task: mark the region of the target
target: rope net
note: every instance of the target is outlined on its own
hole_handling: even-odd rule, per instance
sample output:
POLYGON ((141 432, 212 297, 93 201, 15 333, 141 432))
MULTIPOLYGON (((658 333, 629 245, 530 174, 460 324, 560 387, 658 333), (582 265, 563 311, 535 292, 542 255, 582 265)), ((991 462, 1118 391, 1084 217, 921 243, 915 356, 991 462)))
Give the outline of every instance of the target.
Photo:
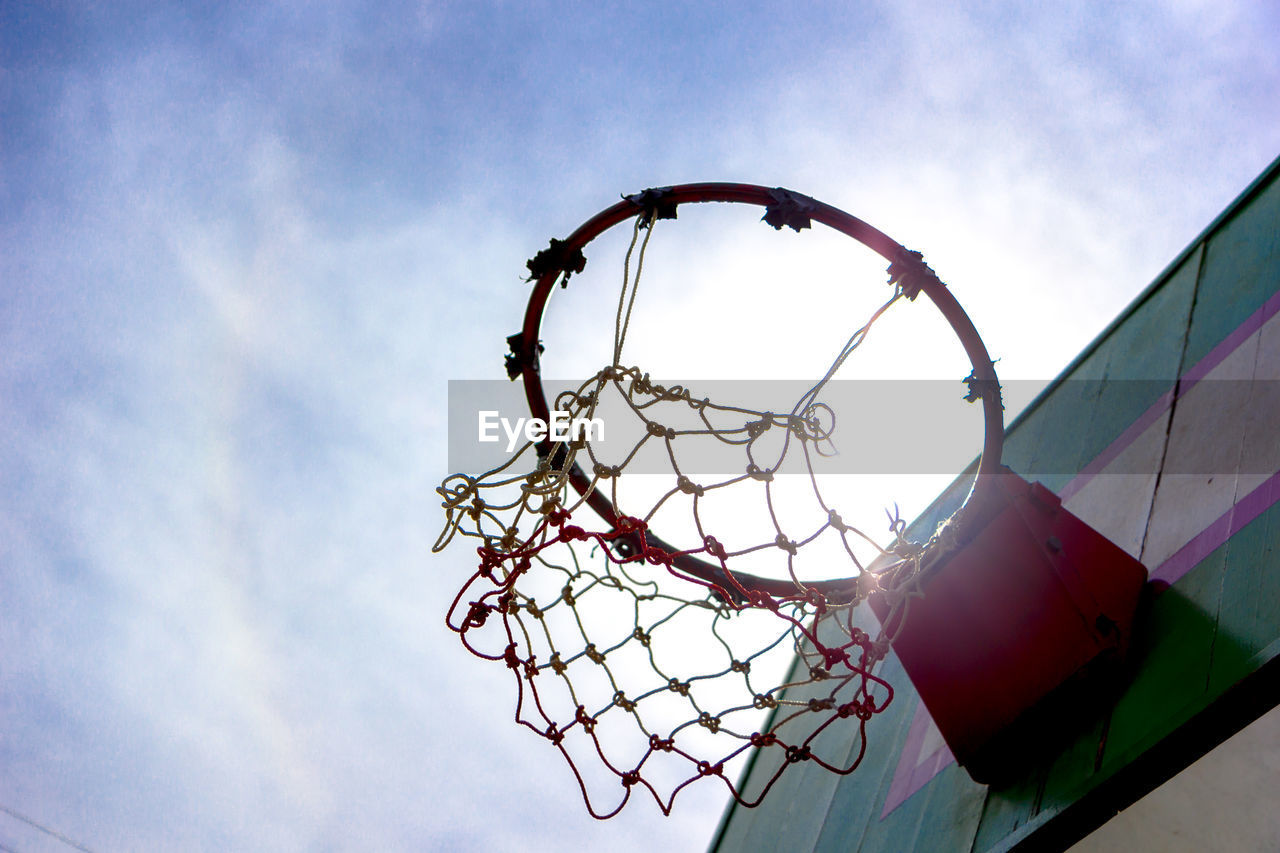
POLYGON ((822 389, 882 315, 903 295, 901 286, 844 345, 826 373, 786 414, 714 402, 681 386, 662 386, 636 366, 622 366, 622 353, 647 246, 657 217, 638 215, 626 256, 615 324, 613 363, 555 400, 553 409, 573 424, 592 420, 608 398, 638 426, 639 439, 609 456, 583 430, 560 441, 528 442, 502 466, 478 476, 454 473, 439 487, 447 522, 433 550, 440 551, 458 537, 476 541, 477 566, 451 604, 446 621, 471 653, 509 668, 515 687, 515 719, 556 748, 568 762, 593 817, 617 815, 636 790, 645 790, 667 814, 681 791, 700 780, 717 779, 743 806, 756 806, 789 767, 811 761, 836 774, 850 774, 863 759, 867 721, 887 707, 894 691, 874 670, 893 639, 857 608, 871 593, 883 596, 891 610, 884 626, 900 625, 926 566, 947 549, 945 528, 924 545, 907 542, 903 520, 891 515, 888 546, 846 522, 824 498, 813 461, 828 452, 836 415, 820 399, 822 389), (710 503, 731 491, 761 501, 767 521, 750 532, 712 530, 710 503), (783 518, 779 471, 787 459, 799 462, 814 515, 805 527, 783 518), (693 476, 689 450, 699 441, 716 442, 741 454, 740 471, 728 477, 693 476), (671 468, 664 487, 636 499, 622 484, 643 450, 656 448, 671 468), (773 774, 744 792, 726 772, 726 765, 753 749, 775 765, 773 774), (685 521, 678 545, 654 535, 654 518, 674 515, 678 507, 685 521), (842 582, 805 582, 820 570, 829 572, 834 554, 847 565, 842 582), (869 546, 875 559, 858 558, 869 546))

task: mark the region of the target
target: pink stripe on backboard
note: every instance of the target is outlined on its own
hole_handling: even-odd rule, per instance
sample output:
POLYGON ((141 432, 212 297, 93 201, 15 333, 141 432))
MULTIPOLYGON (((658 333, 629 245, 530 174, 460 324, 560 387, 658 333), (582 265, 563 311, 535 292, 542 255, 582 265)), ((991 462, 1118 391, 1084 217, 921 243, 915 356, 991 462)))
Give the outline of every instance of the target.
POLYGON ((1264 304, 1217 345, 1182 377, 1182 383, 1188 387, 1199 381, 1237 349, 1250 337, 1261 329, 1263 325, 1280 311, 1280 290, 1264 303, 1264 304))
MULTIPOLYGON (((1262 328, 1265 323, 1280 313, 1280 290, 1266 302, 1181 376, 1177 384, 1177 396, 1181 397, 1262 328)), ((1174 400, 1173 392, 1166 392, 1063 488, 1059 496, 1065 501, 1077 493, 1133 443, 1168 410, 1174 400)))
MULTIPOLYGON (((1174 583, 1266 510, 1280 502, 1280 472, 1277 472, 1208 525, 1149 574, 1149 580, 1174 583)), ((944 744, 927 755, 921 755, 927 732, 934 722, 921 701, 913 718, 881 815, 882 820, 956 759, 944 744)), ((1177 385, 1179 398, 1260 330, 1265 323, 1280 312, 1280 295, 1279 291, 1181 377, 1177 385)), ((1174 400, 1173 392, 1166 392, 1063 489, 1060 495, 1064 501, 1078 492, 1126 449, 1168 409, 1174 400)))
POLYGON ((1169 409, 1174 399, 1172 390, 1166 392, 1106 448, 1063 488, 1059 496, 1064 501, 1070 499, 1132 444, 1169 409))
POLYGON ((1280 472, 1278 472, 1235 504, 1149 574, 1149 580, 1174 583, 1244 527, 1280 500, 1280 472))
POLYGON ((927 755, 920 755, 926 735, 933 722, 924 704, 920 701, 913 719, 880 818, 884 818, 947 766, 956 760, 944 742, 927 755))

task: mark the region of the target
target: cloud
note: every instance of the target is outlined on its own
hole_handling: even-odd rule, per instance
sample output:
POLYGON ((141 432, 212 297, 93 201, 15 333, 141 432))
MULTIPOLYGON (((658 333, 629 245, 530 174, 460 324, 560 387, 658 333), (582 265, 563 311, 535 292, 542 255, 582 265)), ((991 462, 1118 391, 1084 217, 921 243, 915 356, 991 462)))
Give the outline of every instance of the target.
MULTIPOLYGON (((426 557, 439 521, 433 487, 444 476, 446 380, 500 377, 505 336, 519 329, 526 296, 524 260, 623 192, 684 179, 738 179, 790 185, 852 210, 929 255, 1015 372, 1038 377, 1057 369, 1269 160, 1280 137, 1256 119, 1274 99, 1277 68, 1260 26, 1271 12, 1250 5, 1205 35, 1205 10, 1141 11, 1142 27, 1115 11, 998 18, 896 4, 852 13, 836 4, 780 18, 764 4, 672 12, 677 7, 554 14, 536 5, 433 4, 311 13, 278 6, 192 17, 177 8, 46 21, 41 49, 6 53, 6 124, 0 358, 0 536, 7 617, 0 629, 6 718, 0 800, 98 848, 560 849, 571 838, 584 847, 702 849, 713 829, 724 795, 693 791, 670 820, 638 802, 607 825, 585 817, 571 775, 514 725, 507 674, 478 669, 442 626, 445 607, 470 567, 465 554, 426 557)), ((733 301, 714 272, 749 275, 753 256, 737 247, 709 247, 644 294, 659 322, 668 298, 702 314, 733 301)), ((586 329, 607 327, 613 294, 602 290, 556 293, 548 315, 548 342, 568 365, 586 329)))

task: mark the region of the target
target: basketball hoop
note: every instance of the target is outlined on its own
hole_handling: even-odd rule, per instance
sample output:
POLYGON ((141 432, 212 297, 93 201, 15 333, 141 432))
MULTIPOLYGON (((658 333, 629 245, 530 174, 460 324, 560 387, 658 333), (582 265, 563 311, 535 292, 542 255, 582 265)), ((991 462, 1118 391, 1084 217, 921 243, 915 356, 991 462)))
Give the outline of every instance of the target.
POLYGON ((810 760, 838 774, 851 773, 863 758, 867 721, 887 707, 894 691, 874 670, 932 566, 960 545, 981 517, 1000 470, 1004 420, 999 385, 987 350, 966 314, 922 258, 850 214, 792 191, 742 184, 710 183, 651 189, 622 199, 528 261, 532 291, 521 332, 509 338, 508 375, 522 380, 530 413, 540 421, 590 419, 610 394, 642 428, 642 437, 624 458, 604 459, 584 435, 530 442, 501 466, 478 476, 454 474, 439 488, 448 521, 433 550, 443 550, 458 534, 477 541, 478 566, 455 598, 446 620, 469 651, 511 669, 516 686, 516 720, 556 747, 570 764, 591 814, 603 819, 618 813, 636 789, 646 789, 666 814, 682 789, 705 778, 718 778, 742 805, 756 806, 789 766, 810 760), (710 399, 685 386, 657 384, 638 366, 624 364, 622 355, 650 238, 683 205, 710 202, 757 205, 773 229, 826 226, 863 244, 887 260, 891 295, 840 349, 827 372, 783 414, 710 399), (913 301, 922 293, 934 304, 962 343, 971 365, 968 400, 982 402, 985 424, 982 454, 973 486, 962 507, 924 544, 908 542, 902 519, 892 518, 888 546, 850 524, 824 500, 811 464, 835 425, 822 390, 884 312, 901 300, 913 301), (548 400, 540 369, 542 317, 552 291, 586 268, 585 249, 598 235, 632 220, 615 320, 612 361, 572 390, 548 400), (764 492, 773 526, 761 540, 730 545, 706 524, 699 507, 712 496, 745 486, 764 492), (825 516, 798 533, 785 528, 771 505, 774 478, 786 457, 801 459, 825 516), (649 505, 630 506, 617 484, 645 444, 662 447, 671 461, 671 488, 649 505), (741 451, 743 464, 734 476, 712 479, 685 474, 678 450, 695 440, 714 441, 741 451), (741 792, 725 774, 726 763, 753 749, 777 762, 776 771, 756 790, 741 792), (805 558, 817 541, 841 545, 851 570, 837 580, 815 579, 805 558), (661 506, 688 503, 696 536, 679 544, 651 528, 661 506), (787 677, 763 682, 759 662, 775 648, 794 651, 798 662, 787 677), (830 749, 822 733, 836 724, 858 727, 858 747, 830 749), (856 608, 872 594, 887 604, 889 615, 878 630, 856 608), (785 568, 772 578, 752 569, 770 558, 785 568), (876 547, 873 562, 856 557, 854 543, 876 547), (697 421, 693 428, 671 426, 683 418, 697 421))

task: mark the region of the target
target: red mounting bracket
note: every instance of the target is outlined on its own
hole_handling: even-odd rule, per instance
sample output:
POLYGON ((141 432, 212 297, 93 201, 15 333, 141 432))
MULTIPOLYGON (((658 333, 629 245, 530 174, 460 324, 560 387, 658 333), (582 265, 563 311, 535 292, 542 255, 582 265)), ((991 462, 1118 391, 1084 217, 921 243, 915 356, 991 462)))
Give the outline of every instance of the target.
MULTIPOLYGON (((988 521, 975 524, 970 540, 931 569, 924 581, 924 596, 911 600, 892 646, 958 762, 979 782, 999 781, 1026 765, 1027 755, 1021 740, 1005 736, 1045 704, 1046 698, 1106 661, 1123 658, 1147 572, 1141 563, 1061 506, 1060 498, 1038 483, 1029 483, 1006 468, 982 512, 988 521)), ((884 597, 872 596, 871 607, 883 623, 890 611, 884 597)))

